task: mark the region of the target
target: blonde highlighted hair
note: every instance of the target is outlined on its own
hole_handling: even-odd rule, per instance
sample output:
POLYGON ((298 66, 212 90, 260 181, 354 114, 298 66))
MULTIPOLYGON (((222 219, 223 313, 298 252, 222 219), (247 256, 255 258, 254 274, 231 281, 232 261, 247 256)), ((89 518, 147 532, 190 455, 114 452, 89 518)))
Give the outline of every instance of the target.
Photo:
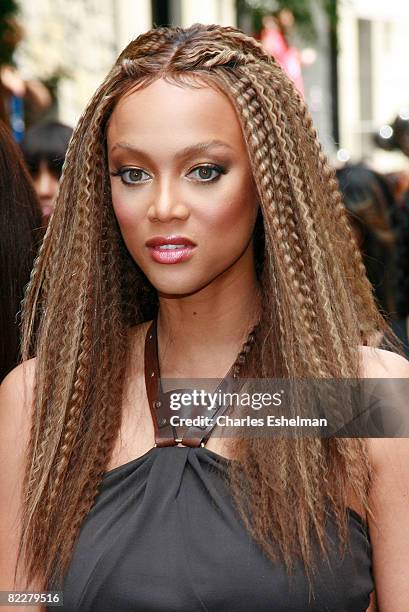
MULTIPOLYGON (((209 85, 223 92, 232 102, 242 126, 260 202, 260 211, 255 230, 255 256, 263 303, 258 339, 241 376, 300 378, 358 378, 360 373, 358 345, 369 344, 376 333, 389 331, 378 311, 348 224, 334 174, 320 148, 310 115, 299 93, 275 60, 264 52, 261 45, 235 28, 195 24, 188 28, 158 28, 147 31, 127 46, 89 103, 73 135, 66 158, 57 205, 33 272, 24 307, 23 358, 37 357, 33 418, 27 458, 20 550, 29 581, 35 577, 44 588, 65 573, 81 525, 94 502, 121 424, 121 399, 128 353, 128 327, 154 317, 158 304, 156 292, 126 251, 112 208, 105 142, 106 124, 118 100, 134 87, 145 87, 155 79, 164 78, 188 87, 209 85)), ((229 483, 239 513, 256 541, 273 561, 284 561, 290 570, 299 557, 308 571, 313 565, 313 538, 326 551, 325 522, 329 507, 336 518, 341 543, 347 540, 347 490, 351 490, 366 510, 371 472, 363 440, 306 438, 269 440, 261 438, 241 441, 237 448, 238 462, 229 465, 229 483)))

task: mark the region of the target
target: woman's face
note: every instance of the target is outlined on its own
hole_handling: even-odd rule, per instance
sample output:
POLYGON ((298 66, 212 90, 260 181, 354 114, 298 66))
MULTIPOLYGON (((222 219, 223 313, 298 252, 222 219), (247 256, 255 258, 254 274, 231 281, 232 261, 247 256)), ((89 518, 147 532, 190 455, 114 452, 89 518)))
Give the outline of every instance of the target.
POLYGON ((39 199, 42 212, 44 226, 48 223, 50 217, 54 209, 59 185, 59 179, 55 172, 50 168, 46 160, 41 160, 37 171, 32 176, 35 190, 39 199))
POLYGON ((204 86, 199 89, 178 86, 159 79, 144 89, 129 93, 118 102, 109 121, 107 136, 107 143, 113 207, 126 245, 133 258, 160 294, 173 295, 191 294, 205 287, 214 281, 249 268, 248 263, 253 257, 252 235, 257 213, 257 198, 246 148, 239 122, 228 98, 213 88, 204 86))

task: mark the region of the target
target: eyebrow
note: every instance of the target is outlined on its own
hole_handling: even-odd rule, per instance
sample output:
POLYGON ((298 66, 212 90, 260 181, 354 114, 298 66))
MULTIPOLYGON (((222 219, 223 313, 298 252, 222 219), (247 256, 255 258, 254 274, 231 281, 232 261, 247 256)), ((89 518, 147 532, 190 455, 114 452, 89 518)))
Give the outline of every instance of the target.
MULTIPOLYGON (((206 152, 209 148, 222 147, 234 150, 229 144, 220 140, 214 139, 213 140, 192 145, 186 147, 177 152, 175 157, 178 159, 184 158, 195 153, 201 153, 206 152)), ((130 151, 135 154, 142 156, 149 157, 148 154, 141 150, 136 148, 130 144, 126 142, 117 142, 111 149, 111 154, 118 148, 130 151)))

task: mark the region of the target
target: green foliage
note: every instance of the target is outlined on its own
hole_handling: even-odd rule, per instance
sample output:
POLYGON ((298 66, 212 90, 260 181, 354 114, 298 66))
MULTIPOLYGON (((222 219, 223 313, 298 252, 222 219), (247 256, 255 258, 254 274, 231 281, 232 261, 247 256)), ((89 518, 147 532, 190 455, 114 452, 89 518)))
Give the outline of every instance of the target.
POLYGON ((297 28, 307 40, 313 39, 316 33, 313 14, 314 10, 313 6, 323 9, 328 16, 331 27, 335 27, 337 18, 337 0, 236 0, 238 14, 250 14, 252 19, 252 24, 253 32, 259 32, 262 27, 262 20, 263 16, 274 13, 282 9, 288 9, 292 11, 297 28))
POLYGON ((14 20, 19 10, 16 0, 0 0, 0 65, 6 63, 10 63, 15 46, 15 42, 18 37, 17 28, 14 20))

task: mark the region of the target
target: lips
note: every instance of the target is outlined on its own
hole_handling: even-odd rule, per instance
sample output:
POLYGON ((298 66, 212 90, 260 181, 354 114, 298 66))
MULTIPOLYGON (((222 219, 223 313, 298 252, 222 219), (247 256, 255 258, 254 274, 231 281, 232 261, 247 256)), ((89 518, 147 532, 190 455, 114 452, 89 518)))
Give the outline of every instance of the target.
POLYGON ((186 237, 180 236, 169 236, 165 237, 157 236, 150 239, 146 242, 146 246, 151 247, 156 247, 168 245, 177 245, 192 246, 196 246, 196 244, 186 237))
POLYGON ((150 239, 145 243, 149 250, 151 257, 155 262, 163 264, 174 264, 183 262, 191 257, 196 246, 195 243, 186 237, 182 236, 169 236, 165 237, 157 236, 150 239))

